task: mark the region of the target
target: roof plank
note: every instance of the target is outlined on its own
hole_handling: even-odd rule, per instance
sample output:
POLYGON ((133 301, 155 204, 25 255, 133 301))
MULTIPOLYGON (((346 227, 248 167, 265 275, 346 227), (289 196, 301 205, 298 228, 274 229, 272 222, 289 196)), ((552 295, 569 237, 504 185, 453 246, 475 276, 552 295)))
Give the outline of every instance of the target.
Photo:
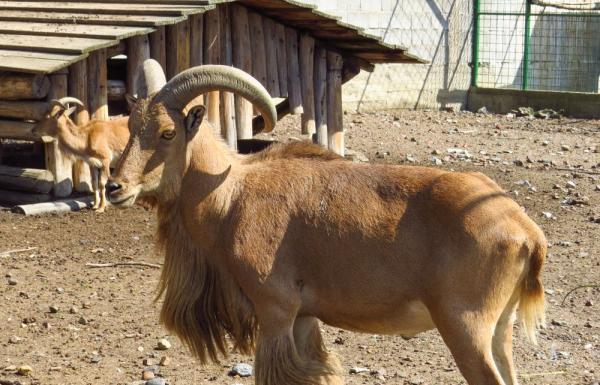
POLYGON ((140 26, 151 27, 163 25, 174 24, 186 19, 186 16, 158 16, 136 15, 112 15, 98 14, 76 13, 60 13, 46 12, 24 11, 2 11, 0 14, 0 20, 5 21, 25 21, 70 24, 90 24, 105 25, 128 26, 140 26))
POLYGON ((182 16, 191 14, 204 12, 207 7, 200 5, 179 5, 159 3, 153 4, 143 4, 139 5, 131 4, 119 4, 99 2, 91 3, 67 2, 43 2, 43 3, 32 1, 10 1, 2 0, 0 3, 0 10, 16 11, 52 12, 57 13, 61 12, 72 13, 97 14, 109 14, 171 16, 182 16))
POLYGON ((94 25, 62 24, 35 22, 3 21, 0 25, 0 33, 52 36, 78 37, 89 38, 122 39, 137 35, 151 33, 155 29, 148 27, 112 26, 104 25, 94 25))
POLYGON ((0 49, 15 49, 28 51, 70 54, 83 54, 95 50, 118 44, 118 40, 111 40, 65 37, 45 36, 33 35, 20 35, 0 34, 0 49))
POLYGON ((0 70, 34 73, 52 73, 69 65, 85 58, 88 54, 72 55, 45 53, 14 50, 8 50, 0 49, 0 70))

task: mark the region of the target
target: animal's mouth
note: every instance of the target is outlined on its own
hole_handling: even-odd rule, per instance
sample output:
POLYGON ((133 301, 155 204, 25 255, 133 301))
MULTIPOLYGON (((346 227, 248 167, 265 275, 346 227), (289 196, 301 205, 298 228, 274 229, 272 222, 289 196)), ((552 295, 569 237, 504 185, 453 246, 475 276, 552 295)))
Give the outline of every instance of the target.
POLYGON ((130 193, 128 194, 112 194, 109 196, 109 200, 112 205, 118 207, 129 207, 134 205, 136 199, 138 194, 136 193, 130 193))

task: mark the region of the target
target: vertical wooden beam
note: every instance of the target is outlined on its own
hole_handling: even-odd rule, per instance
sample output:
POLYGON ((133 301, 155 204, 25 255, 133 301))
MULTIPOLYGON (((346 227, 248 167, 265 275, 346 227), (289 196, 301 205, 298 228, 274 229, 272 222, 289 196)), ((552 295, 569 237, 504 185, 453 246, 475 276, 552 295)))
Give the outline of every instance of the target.
POLYGON ((107 64, 106 49, 101 49, 96 51, 91 52, 87 60, 88 74, 88 97, 89 111, 92 118, 96 119, 107 120, 109 115, 108 109, 107 86, 107 64))
POLYGON ((150 57, 150 45, 148 35, 133 36, 126 40, 127 46, 127 76, 126 87, 128 95, 137 95, 139 90, 138 79, 139 70, 144 61, 150 57))
POLYGON ((189 20, 186 20, 179 23, 167 26, 166 29, 166 72, 167 79, 170 79, 179 73, 189 68, 190 64, 190 39, 189 20))
MULTIPOLYGON (((248 12, 246 7, 236 4, 232 4, 232 35, 233 65, 238 68, 248 73, 252 73, 252 58, 250 32, 248 17, 248 12)), ((249 139, 253 137, 252 127, 253 109, 251 103, 242 97, 236 95, 235 100, 235 111, 237 130, 237 137, 240 139, 249 139)))
POLYGON ((344 157, 344 137, 343 122, 342 99, 342 78, 343 58, 339 54, 328 51, 327 54, 327 114, 328 144, 330 149, 344 157))
MULTIPOLYGON (((220 92, 220 115, 221 131, 222 135, 231 149, 237 149, 237 134, 236 127, 234 94, 230 92, 220 92)), ((223 4, 219 7, 220 17, 220 32, 221 54, 221 64, 230 66, 233 64, 232 37, 231 25, 230 8, 230 4, 223 4)))
MULTIPOLYGON (((205 27, 204 36, 204 59, 206 64, 220 64, 221 60, 220 27, 220 11, 217 9, 205 12, 204 27, 205 27)), ((208 120, 214 127, 218 131, 220 131, 220 101, 219 92, 210 92, 207 98, 208 116, 207 114, 208 120)))
POLYGON ((285 27, 279 23, 275 23, 275 33, 274 33, 276 41, 276 62, 279 84, 280 92, 280 96, 284 98, 288 96, 288 77, 287 68, 288 64, 287 57, 286 48, 285 27))
POLYGON ((315 107, 315 115, 316 135, 317 143, 322 146, 328 147, 327 118, 327 51, 322 47, 315 47, 314 77, 315 107))
POLYGON ((252 74, 257 79, 268 89, 267 75, 265 55, 265 41, 262 16, 254 12, 248 12, 250 30, 250 34, 252 50, 252 68, 253 66, 252 74))
POLYGON ((277 41, 275 29, 275 24, 273 20, 267 17, 263 17, 263 26, 265 42, 265 62, 267 77, 267 89, 272 97, 281 97, 281 94, 279 82, 279 76, 277 68, 277 41))
POLYGON ((301 83, 299 64, 299 59, 298 36, 296 30, 285 27, 286 41, 286 54, 288 62, 288 94, 290 109, 291 114, 299 114, 303 112, 302 100, 301 83))
MULTIPOLYGON (((87 108, 88 101, 87 62, 83 60, 71 65, 69 69, 68 80, 68 91, 69 96, 75 97, 82 101, 87 106, 84 108, 78 108, 73 117, 74 122, 79 126, 86 124, 89 120, 89 114, 87 108)), ((89 165, 81 160, 74 161, 72 173, 74 189, 78 192, 88 193, 92 191, 91 184, 91 174, 89 165)))
POLYGON ((164 26, 156 26, 156 31, 149 35, 150 53, 150 57, 155 60, 160 64, 164 72, 166 69, 167 58, 166 49, 166 34, 164 26))
MULTIPOLYGON (((72 172, 72 161, 62 153, 56 139, 45 145, 46 165, 47 169, 54 175, 54 183, 53 192, 56 197, 66 197, 70 195, 73 189, 72 172)), ((51 87, 48 96, 48 100, 61 98, 67 96, 68 92, 68 81, 66 72, 58 72, 50 75, 51 87)))
POLYGON ((300 39, 300 67, 301 81, 303 108, 304 110, 302 114, 301 123, 302 134, 311 135, 316 132, 314 106, 315 106, 313 73, 314 69, 314 54, 315 40, 307 34, 302 33, 300 39))
POLYGON ((190 66, 193 67, 198 66, 204 64, 204 58, 203 60, 204 51, 203 53, 204 47, 203 40, 204 32, 204 14, 196 14, 190 16, 190 66))

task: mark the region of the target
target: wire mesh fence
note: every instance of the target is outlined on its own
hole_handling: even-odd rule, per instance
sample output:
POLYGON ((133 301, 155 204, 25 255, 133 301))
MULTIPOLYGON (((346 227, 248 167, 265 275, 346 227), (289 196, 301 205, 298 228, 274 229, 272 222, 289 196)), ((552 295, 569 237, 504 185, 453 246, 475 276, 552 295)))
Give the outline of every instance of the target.
POLYGON ((595 93, 599 92, 600 63, 600 11, 592 7, 584 7, 586 0, 575 1, 507 0, 475 0, 475 10, 473 60, 473 86, 483 87, 534 90, 582 92, 595 93))

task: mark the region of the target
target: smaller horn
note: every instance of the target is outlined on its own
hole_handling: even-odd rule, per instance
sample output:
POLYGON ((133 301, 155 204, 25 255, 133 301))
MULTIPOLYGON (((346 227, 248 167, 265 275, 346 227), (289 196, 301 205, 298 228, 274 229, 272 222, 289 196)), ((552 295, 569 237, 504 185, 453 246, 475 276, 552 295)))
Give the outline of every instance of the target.
POLYGON ((146 98, 162 89, 167 82, 164 72, 160 64, 155 59, 146 59, 143 63, 139 72, 137 83, 137 96, 140 98, 146 98))
POLYGON ((61 104, 66 108, 67 104, 71 103, 74 104, 75 104, 81 107, 85 107, 84 103, 78 99, 73 97, 64 97, 60 99, 57 101, 61 104))
POLYGON ((66 109, 66 107, 61 101, 56 99, 51 99, 48 106, 48 110, 50 110, 53 108, 51 107, 57 106, 63 109, 66 109))

